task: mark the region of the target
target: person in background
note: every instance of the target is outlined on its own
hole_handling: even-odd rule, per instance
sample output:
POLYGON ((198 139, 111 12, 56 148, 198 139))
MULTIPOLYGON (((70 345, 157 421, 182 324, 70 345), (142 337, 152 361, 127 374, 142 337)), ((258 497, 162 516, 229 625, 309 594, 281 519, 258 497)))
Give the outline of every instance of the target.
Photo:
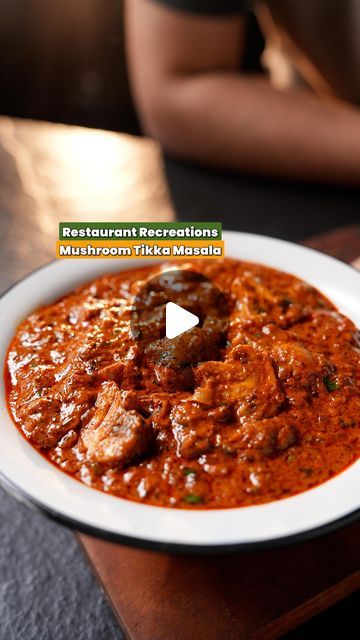
POLYGON ((360 2, 356 0, 311 0, 270 0, 252 3, 266 40, 263 62, 268 70, 267 74, 244 73, 242 69, 249 4, 246 0, 126 0, 126 27, 128 62, 133 93, 144 131, 158 140, 170 154, 204 164, 275 177, 356 185, 360 185, 360 29, 360 2))

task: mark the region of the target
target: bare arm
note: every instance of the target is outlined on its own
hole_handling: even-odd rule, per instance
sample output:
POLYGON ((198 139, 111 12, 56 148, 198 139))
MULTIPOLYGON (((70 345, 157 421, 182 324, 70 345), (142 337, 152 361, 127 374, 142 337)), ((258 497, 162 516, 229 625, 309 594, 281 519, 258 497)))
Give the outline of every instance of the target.
POLYGON ((265 79, 237 72, 241 60, 244 35, 244 20, 241 16, 221 18, 196 16, 166 8, 150 0, 127 0, 127 41, 131 80, 135 98, 145 131, 156 138, 170 153, 214 166, 220 166, 268 175, 301 179, 318 180, 360 185, 360 111, 339 101, 324 103, 307 91, 283 91, 276 89, 265 79))

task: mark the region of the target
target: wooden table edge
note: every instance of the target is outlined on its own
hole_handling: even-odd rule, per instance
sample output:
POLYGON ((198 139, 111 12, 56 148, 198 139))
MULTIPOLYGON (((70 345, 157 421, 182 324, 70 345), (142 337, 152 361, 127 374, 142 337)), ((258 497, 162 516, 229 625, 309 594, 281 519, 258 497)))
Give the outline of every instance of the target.
MULTIPOLYGON (((249 636, 247 640, 273 640, 290 631, 331 607, 360 588, 360 571, 357 571, 291 610, 281 615, 268 624, 249 636)), ((91 537, 77 532, 77 538, 95 576, 98 580, 113 610, 122 632, 126 640, 132 640, 127 628, 126 622, 121 615, 111 594, 107 587, 106 579, 102 574, 102 570, 92 552, 94 541, 91 537)), ((333 244, 336 231, 328 234, 322 234, 313 238, 304 240, 301 244, 319 250, 323 244, 333 244)), ((346 239, 347 234, 351 234, 356 230, 360 237, 360 226, 356 225, 340 231, 342 235, 342 240, 346 239)), ((352 253, 348 262, 360 269, 360 257, 356 259, 352 253)), ((330 254, 343 260, 343 256, 336 255, 336 251, 331 251, 330 254)), ((105 543, 111 546, 115 543, 105 543)))

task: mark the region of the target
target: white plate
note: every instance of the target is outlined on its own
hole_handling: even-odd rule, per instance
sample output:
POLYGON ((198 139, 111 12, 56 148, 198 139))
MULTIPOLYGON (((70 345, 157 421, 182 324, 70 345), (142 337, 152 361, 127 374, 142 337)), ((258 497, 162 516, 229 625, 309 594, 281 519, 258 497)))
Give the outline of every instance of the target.
MULTIPOLYGON (((58 520, 79 530, 120 542, 152 548, 187 551, 231 550, 301 539, 332 529, 357 517, 360 511, 360 460, 339 475, 315 488, 295 496, 263 505, 231 509, 198 511, 154 507, 120 499, 90 488, 73 479, 48 462, 19 434, 8 414, 2 383, 0 397, 0 427, 1 431, 0 474, 5 486, 20 499, 58 520)), ((225 232, 226 255, 271 266, 298 276, 317 287, 337 305, 339 309, 360 326, 360 274, 350 267, 334 259, 303 247, 275 239, 249 234, 225 232)), ((0 300, 0 367, 4 367, 7 348, 19 322, 35 308, 49 302, 70 291, 76 286, 104 273, 130 268, 137 264, 144 265, 144 261, 124 260, 68 260, 54 262, 30 275, 7 292, 0 300)))

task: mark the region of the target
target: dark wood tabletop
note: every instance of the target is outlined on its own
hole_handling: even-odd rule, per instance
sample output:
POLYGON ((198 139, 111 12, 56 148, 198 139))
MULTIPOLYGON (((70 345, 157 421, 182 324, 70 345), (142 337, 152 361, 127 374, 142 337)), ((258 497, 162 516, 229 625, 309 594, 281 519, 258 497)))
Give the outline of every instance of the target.
MULTIPOLYGON (((124 135, 51 124, 0 118, 0 292, 33 269, 53 259, 58 222, 62 220, 172 220, 175 210, 178 218, 190 220, 221 220, 226 228, 260 232, 296 240, 326 231, 326 236, 310 240, 312 245, 348 261, 360 255, 359 191, 274 183, 210 172, 165 159, 165 176, 162 155, 157 145, 148 140, 124 135), (349 229, 335 230, 346 225, 356 225, 349 229)), ((332 535, 315 546, 307 542, 303 550, 284 549, 279 556, 284 571, 275 586, 279 609, 265 597, 273 587, 271 572, 262 586, 265 603, 261 611, 251 593, 240 594, 241 581, 230 596, 223 585, 235 579, 238 572, 255 580, 257 574, 248 557, 237 561, 215 559, 208 574, 209 583, 200 607, 192 597, 201 590, 203 572, 207 566, 205 558, 194 562, 127 549, 83 537, 83 543, 112 601, 127 637, 145 640, 191 639, 199 634, 196 624, 201 612, 212 613, 206 620, 209 640, 231 628, 231 638, 256 637, 254 621, 267 621, 267 638, 275 637, 358 587, 359 533, 358 524, 332 535), (296 586, 300 578, 308 588, 303 598, 296 586), (296 575, 296 580, 282 585, 282 575, 296 575), (172 614, 160 624, 159 615, 164 608, 172 614), (297 610, 295 617, 285 613, 297 610), (114 582, 114 567, 119 572, 114 582), (224 615, 219 615, 219 602, 224 615), (312 576, 316 565, 316 580, 312 576)), ((0 491, 0 590, 1 640, 13 637, 19 640, 115 639, 123 637, 98 583, 94 580, 71 532, 31 512, 0 491)), ((272 560, 268 552, 263 552, 264 566, 272 560)))
MULTIPOLYGON (((360 522, 358 521, 330 533, 292 545, 225 557, 221 555, 187 557, 133 550, 82 535, 80 539, 96 572, 108 594, 128 640, 168 640, 171 628, 171 640, 194 640, 205 637, 209 640, 271 640, 279 637, 330 607, 343 598, 360 589, 360 522)), ((303 244, 349 262, 360 255, 360 225, 354 225, 308 238, 303 244)))
POLYGON ((2 291, 23 276, 39 266, 55 258, 54 244, 58 234, 58 222, 63 221, 89 221, 106 220, 143 221, 155 219, 162 221, 172 220, 173 214, 163 170, 162 154, 156 144, 143 138, 91 129, 1 117, 0 122, 0 231, 2 243, 0 258, 0 287, 2 291))

